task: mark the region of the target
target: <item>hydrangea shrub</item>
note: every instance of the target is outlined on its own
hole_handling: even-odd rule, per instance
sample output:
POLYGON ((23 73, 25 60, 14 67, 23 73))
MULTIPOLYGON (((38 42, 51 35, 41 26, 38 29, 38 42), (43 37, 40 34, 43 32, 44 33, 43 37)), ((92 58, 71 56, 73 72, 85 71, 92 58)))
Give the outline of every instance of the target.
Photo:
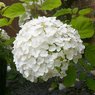
MULTIPOLYGON (((56 82, 53 82, 52 87, 53 85, 55 89, 59 84, 59 89, 66 87, 70 87, 75 84, 76 80, 81 81, 82 81, 86 84, 89 89, 94 90, 95 90, 95 69, 95 45, 94 41, 90 43, 93 38, 94 34, 93 19, 89 18, 87 15, 94 11, 90 8, 87 8, 83 9, 75 8, 72 5, 74 1, 75 0, 19 0, 20 2, 19 3, 15 3, 9 6, 7 6, 2 2, 0 2, 0 16, 1 14, 0 23, 0 27, 4 27, 6 26, 10 28, 14 31, 16 31, 14 26, 12 28, 12 23, 15 18, 19 16, 19 21, 18 23, 20 28, 21 28, 14 42, 13 52, 14 56, 14 61, 18 71, 27 79, 33 82, 37 81, 40 78, 46 81, 51 78, 54 77, 59 77, 63 79, 62 83, 58 83, 56 86, 56 82), (94 43, 94 45, 91 44, 94 43)), ((8 50, 8 48, 4 48, 12 43, 13 39, 8 39, 8 40, 0 39, 1 42, 0 47, 1 49, 3 46, 3 53, 1 50, 0 54, 4 54, 4 58, 10 59, 9 56, 5 57, 7 54, 6 50, 8 50)), ((0 33, 0 38, 3 38, 3 35, 7 35, 3 33, 2 36, 0 33)), ((9 38, 10 37, 6 36, 5 38, 9 38)))
POLYGON ((38 19, 33 19, 28 22, 24 24, 22 28, 17 35, 16 39, 14 42, 13 52, 14 56, 14 61, 16 65, 17 69, 24 77, 32 82, 37 81, 37 80, 40 76, 44 81, 48 80, 50 78, 57 76, 61 78, 64 78, 62 77, 66 76, 66 71, 68 68, 69 63, 70 65, 70 61, 72 61, 76 63, 83 53, 85 47, 82 42, 78 33, 79 32, 70 26, 71 25, 63 24, 60 20, 56 20, 56 18, 54 17, 38 17, 38 19), (59 68, 60 70, 57 69, 59 68))

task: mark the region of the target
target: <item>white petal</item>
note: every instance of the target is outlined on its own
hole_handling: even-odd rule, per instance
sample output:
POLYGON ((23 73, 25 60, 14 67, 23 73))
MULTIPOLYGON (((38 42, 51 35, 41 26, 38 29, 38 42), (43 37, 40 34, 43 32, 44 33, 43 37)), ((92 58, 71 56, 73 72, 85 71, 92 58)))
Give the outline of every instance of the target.
POLYGON ((49 47, 49 51, 55 51, 56 49, 56 47, 57 46, 53 45, 49 47))
POLYGON ((47 57, 48 55, 48 51, 41 51, 40 56, 43 57, 47 57))
POLYGON ((44 58, 40 57, 37 59, 37 64, 39 65, 43 63, 44 62, 44 58))
POLYGON ((48 37, 52 36, 56 33, 57 29, 52 27, 47 27, 46 29, 45 27, 46 36, 48 37))

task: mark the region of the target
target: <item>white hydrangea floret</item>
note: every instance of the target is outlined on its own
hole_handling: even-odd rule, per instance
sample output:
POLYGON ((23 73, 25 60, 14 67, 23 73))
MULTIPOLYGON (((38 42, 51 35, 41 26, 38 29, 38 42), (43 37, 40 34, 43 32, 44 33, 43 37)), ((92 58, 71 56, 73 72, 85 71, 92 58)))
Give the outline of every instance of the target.
POLYGON ((3 40, 7 40, 10 39, 10 36, 8 36, 7 32, 4 30, 0 28, 0 35, 3 40))
MULTIPOLYGON (((10 37, 4 29, 0 28, 0 41, 3 43, 8 40, 10 40, 10 37)), ((4 45, 3 47, 9 50, 12 50, 12 46, 10 45, 6 45, 8 46, 4 45)))
POLYGON ((82 43, 82 40, 81 40, 77 30, 73 29, 70 25, 64 24, 59 20, 55 20, 57 19, 54 17, 39 17, 36 19, 30 20, 30 21, 23 25, 22 29, 19 32, 14 42, 13 52, 14 56, 14 61, 16 65, 17 69, 26 79, 31 81, 32 82, 38 81, 36 80, 39 78, 40 78, 46 81, 48 79, 56 76, 62 78, 65 76, 66 76, 66 71, 68 68, 69 63, 70 65, 70 61, 77 63, 78 59, 81 58, 81 54, 83 53, 85 47, 84 46, 82 43))

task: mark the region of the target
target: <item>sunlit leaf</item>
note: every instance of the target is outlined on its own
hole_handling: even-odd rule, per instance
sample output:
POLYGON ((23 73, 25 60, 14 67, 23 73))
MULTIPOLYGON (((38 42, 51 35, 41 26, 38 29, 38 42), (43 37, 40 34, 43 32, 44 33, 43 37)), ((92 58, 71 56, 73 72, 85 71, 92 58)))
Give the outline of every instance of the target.
POLYGON ((80 16, 81 15, 85 15, 89 14, 92 10, 91 8, 85 8, 87 9, 83 9, 79 11, 80 16))
POLYGON ((92 21, 90 19, 83 16, 78 16, 80 17, 77 17, 73 19, 72 19, 71 23, 74 28, 78 30, 79 33, 81 38, 84 39, 85 38, 89 38, 93 36, 94 34, 94 29, 92 21))
POLYGON ((25 13, 25 10, 21 3, 16 3, 12 5, 7 8, 6 9, 3 14, 3 16, 5 16, 9 18, 12 18, 17 17, 25 13))
POLYGON ((60 6, 61 4, 61 0, 47 0, 42 4, 42 8, 40 9, 45 10, 51 10, 60 6))
POLYGON ((67 14, 71 14, 72 13, 72 9, 68 8, 69 9, 62 9, 57 11, 57 12, 53 15, 57 17, 60 16, 67 14))
POLYGON ((1 18, 0 21, 0 27, 2 27, 8 25, 8 20, 5 18, 1 18))
POLYGON ((64 77, 64 81, 63 82, 66 87, 70 87, 71 86, 76 82, 76 77, 77 75, 76 70, 74 66, 69 66, 68 70, 67 71, 67 75, 68 76, 64 77))

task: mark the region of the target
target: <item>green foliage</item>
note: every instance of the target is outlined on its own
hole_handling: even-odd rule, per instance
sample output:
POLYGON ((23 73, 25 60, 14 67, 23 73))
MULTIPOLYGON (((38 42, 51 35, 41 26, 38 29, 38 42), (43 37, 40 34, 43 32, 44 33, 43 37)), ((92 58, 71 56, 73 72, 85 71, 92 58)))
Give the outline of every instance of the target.
POLYGON ((75 14, 77 14, 78 10, 78 8, 74 8, 73 10, 72 8, 72 13, 75 14))
POLYGON ((39 0, 19 0, 26 3, 32 2, 33 1, 34 2, 39 0))
POLYGON ((73 85, 74 85, 74 84, 76 81, 77 74, 76 69, 74 65, 73 65, 69 66, 69 67, 67 71, 67 76, 65 77, 64 78, 63 84, 67 87, 69 87, 73 85))
POLYGON ((91 19, 83 16, 79 16, 71 20, 71 24, 74 28, 78 30, 79 33, 81 38, 83 39, 86 38, 91 38, 94 34, 94 29, 92 21, 90 20, 91 19))
POLYGON ((83 81, 84 80, 85 80, 87 75, 86 72, 80 72, 79 76, 79 80, 83 81))
POLYGON ((79 59, 78 65, 79 64, 80 64, 82 69, 84 69, 82 70, 87 72, 85 73, 91 72, 89 71, 93 70, 93 66, 89 63, 88 64, 87 60, 84 59, 86 58, 83 58, 79 59))
POLYGON ((79 9, 77 8, 72 8, 74 9, 68 8, 63 8, 59 10, 53 15, 57 17, 59 17, 61 16, 62 17, 66 19, 62 19, 66 21, 64 22, 69 21, 66 23, 70 22, 73 28, 77 29, 79 33, 81 38, 83 39, 87 38, 91 38, 94 34, 94 27, 91 19, 85 16, 86 15, 92 11, 92 9, 90 8, 83 9, 79 11, 79 9))
POLYGON ((54 81, 53 83, 52 81, 51 88, 54 89, 58 88, 58 84, 54 81))
POLYGON ((78 10, 78 8, 70 9, 72 8, 63 8, 59 10, 53 15, 57 17, 60 16, 68 14, 72 14, 70 15, 74 14, 77 14, 78 10))
POLYGON ((14 18, 19 16, 25 13, 25 10, 21 3, 16 3, 12 5, 7 8, 6 9, 3 14, 3 16, 10 18, 14 18))
POLYGON ((95 45, 88 45, 85 50, 85 57, 89 63, 93 66, 95 66, 95 45))
POLYGON ((45 10, 53 10, 55 8, 59 7, 61 4, 61 0, 47 0, 42 4, 42 8, 40 9, 45 10))
POLYGON ((95 80, 89 77, 88 79, 87 77, 87 85, 89 88, 90 89, 95 91, 95 80))
POLYGON ((1 18, 0 21, 0 27, 9 26, 12 22, 14 19, 15 18, 11 18, 9 21, 7 18, 1 18))
POLYGON ((61 9, 57 11, 57 12, 53 15, 57 17, 60 16, 67 14, 71 14, 72 12, 73 11, 69 8, 65 9, 61 9))
MULTIPOLYGON (((88 61, 88 59, 85 58, 83 59, 83 58, 79 60, 79 63, 81 65, 81 67, 83 69, 81 72, 79 72, 80 74, 79 74, 79 78, 81 81, 86 81, 85 83, 86 83, 87 86, 88 86, 88 88, 95 91, 95 80, 94 80, 94 77, 93 74, 91 72, 92 70, 94 70, 93 64, 90 64, 91 62, 88 61)), ((88 45, 87 48, 85 52, 87 54, 87 56, 90 56, 88 58, 90 57, 90 60, 92 56, 92 60, 95 55, 94 52, 95 52, 95 46, 92 45, 88 45), (88 54, 89 53, 91 52, 91 54, 88 54), (89 50, 90 50, 90 51, 89 50), (93 52, 93 53, 92 52, 93 52), (94 54, 94 55, 93 54, 94 54)), ((95 62, 94 60, 93 63, 95 62)), ((95 59, 94 59, 95 60, 95 59)), ((94 66, 95 66, 95 65, 94 66)))
POLYGON ((5 18, 1 18, 0 21, 0 27, 8 25, 8 20, 5 18))
POLYGON ((92 10, 92 8, 85 8, 87 9, 83 9, 79 11, 79 15, 85 15, 89 14, 92 10))
POLYGON ((12 45, 14 40, 16 39, 13 37, 11 38, 10 39, 5 41, 4 44, 4 45, 8 46, 6 45, 12 45))
POLYGON ((7 78, 8 80, 12 80, 16 78, 18 74, 18 72, 14 69, 12 67, 11 71, 8 72, 7 78))

